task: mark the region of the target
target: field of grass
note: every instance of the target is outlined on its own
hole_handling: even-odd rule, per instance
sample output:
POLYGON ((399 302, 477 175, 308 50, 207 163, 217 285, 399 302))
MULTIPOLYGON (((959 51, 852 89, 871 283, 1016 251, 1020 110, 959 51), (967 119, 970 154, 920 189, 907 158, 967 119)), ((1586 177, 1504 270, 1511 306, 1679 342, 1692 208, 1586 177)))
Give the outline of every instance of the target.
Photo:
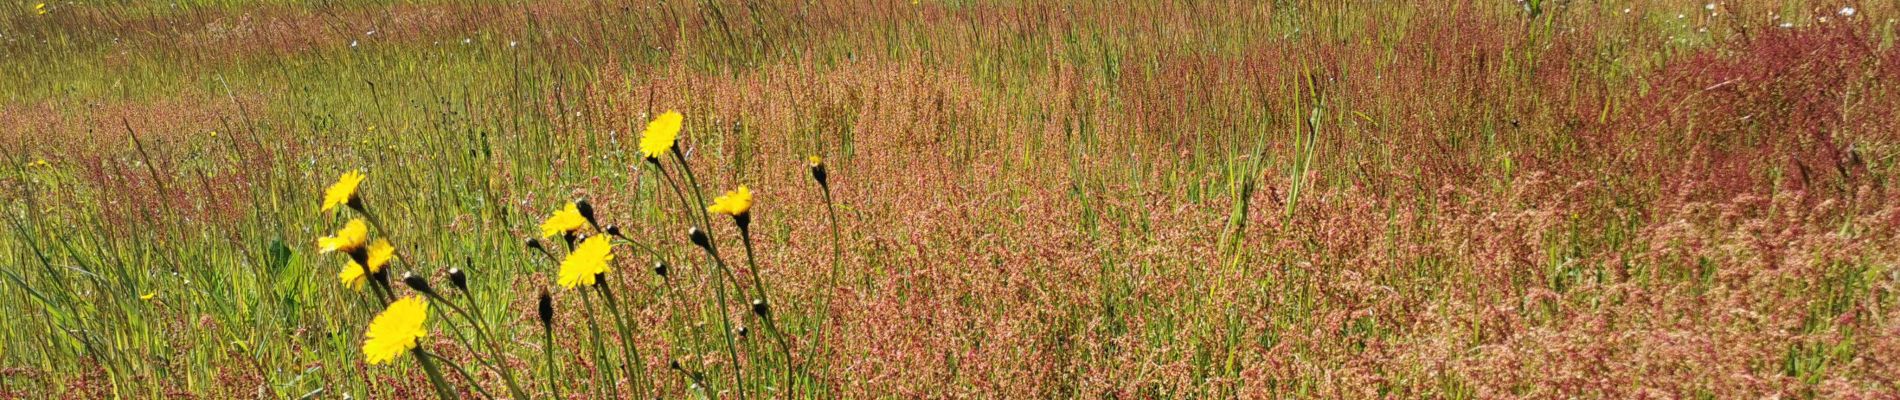
POLYGON ((690 1, 38 0, 0 5, 0 398, 1895 398, 1900 388, 1900 1, 1256 1, 694 0, 690 1), (432 286, 419 346, 376 365, 363 348, 372 320, 420 293, 405 273, 432 286), (393 262, 355 289, 338 278, 360 251, 323 251, 319 242, 358 217, 394 246, 393 262), (593 238, 610 247, 610 269, 592 285, 561 285, 563 260, 586 258, 593 238), (649 162, 641 143, 664 112, 684 116, 678 142, 649 162), (544 236, 543 220, 583 198, 595 216, 571 235, 544 236), (742 184, 755 195, 747 230, 706 205, 742 184), (350 170, 364 173, 355 204, 321 212, 327 188, 350 170), (814 181, 808 156, 822 156, 827 184, 814 181))

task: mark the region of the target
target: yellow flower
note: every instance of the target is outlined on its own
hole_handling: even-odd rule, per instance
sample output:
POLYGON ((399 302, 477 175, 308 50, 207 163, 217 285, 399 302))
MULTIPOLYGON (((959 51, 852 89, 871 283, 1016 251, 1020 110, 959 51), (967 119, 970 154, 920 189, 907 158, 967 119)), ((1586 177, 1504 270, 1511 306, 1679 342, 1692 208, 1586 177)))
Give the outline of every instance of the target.
POLYGON ((362 266, 354 261, 349 261, 345 268, 337 275, 338 279, 344 286, 357 291, 361 291, 366 281, 366 275, 362 266))
POLYGON ((607 237, 602 235, 593 235, 582 241, 561 263, 558 278, 558 284, 565 288, 572 289, 578 286, 590 286, 596 283, 596 276, 610 271, 609 261, 613 259, 611 243, 607 237))
POLYGON ((683 115, 675 111, 668 111, 649 123, 642 135, 639 144, 641 153, 648 158, 657 158, 673 148, 676 142, 682 126, 683 115))
POLYGON ((320 238, 318 242, 320 253, 327 253, 335 251, 349 252, 362 247, 368 238, 368 227, 362 219, 352 219, 341 229, 331 236, 320 238))
POLYGON ((808 166, 814 167, 819 166, 823 164, 823 160, 820 156, 814 155, 810 155, 808 158, 808 166))
POLYGON ((337 181, 326 190, 324 199, 320 211, 329 211, 340 205, 346 205, 356 198, 358 185, 366 178, 360 171, 352 170, 341 175, 337 181))
POLYGON ((715 199, 713 205, 707 207, 708 212, 738 216, 748 213, 753 203, 753 195, 746 186, 740 185, 736 191, 729 191, 715 199))
POLYGON ((417 295, 398 300, 373 319, 365 334, 365 339, 362 349, 368 364, 375 365, 385 363, 417 347, 419 340, 427 336, 428 332, 425 326, 428 304, 421 296, 417 295))
POLYGON ((370 266, 366 269, 363 265, 359 264, 354 260, 350 260, 346 266, 338 275, 338 280, 351 289, 360 291, 366 281, 366 275, 379 272, 386 266, 389 260, 393 258, 394 248, 387 240, 379 239, 368 246, 367 262, 370 266))
POLYGON ((587 221, 579 211, 575 203, 569 202, 564 209, 556 212, 546 219, 541 226, 543 238, 547 238, 572 232, 586 226, 587 221))
POLYGON ((151 300, 156 297, 157 292, 149 292, 140 296, 139 295, 140 300, 147 301, 151 300))
POLYGON ((37 3, 34 7, 36 15, 44 15, 48 13, 46 9, 46 4, 42 2, 43 3, 37 3))

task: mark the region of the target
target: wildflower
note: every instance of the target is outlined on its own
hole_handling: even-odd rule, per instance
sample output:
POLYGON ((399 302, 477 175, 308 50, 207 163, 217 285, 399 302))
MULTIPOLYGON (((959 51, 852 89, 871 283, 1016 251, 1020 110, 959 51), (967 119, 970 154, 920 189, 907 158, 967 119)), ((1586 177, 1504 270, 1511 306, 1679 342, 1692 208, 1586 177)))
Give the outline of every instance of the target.
POLYGON ((586 221, 588 225, 595 226, 599 225, 596 218, 593 207, 591 205, 586 199, 579 199, 572 204, 581 217, 586 221))
POLYGON ((458 268, 451 268, 448 273, 450 281, 457 289, 465 292, 468 290, 465 272, 458 268))
POLYGON ((750 190, 746 186, 741 185, 734 191, 729 191, 725 194, 716 198, 713 205, 707 207, 707 211, 715 213, 737 216, 748 214, 753 202, 753 196, 750 190))
POLYGON ((808 166, 814 180, 822 186, 827 186, 827 169, 822 158, 816 155, 808 156, 808 166))
POLYGON ((553 316, 553 307, 551 297, 544 289, 540 294, 537 306, 537 316, 544 329, 547 329, 551 324, 553 316))
POLYGON ((612 249, 609 239, 603 235, 594 235, 585 239, 562 261, 559 271, 558 282, 562 287, 570 289, 580 286, 590 286, 596 283, 597 276, 610 271, 609 261, 613 259, 612 249))
POLYGON ((48 11, 45 3, 41 2, 36 4, 34 8, 36 15, 47 15, 48 11))
POLYGON ((428 305, 425 299, 420 296, 411 296, 396 301, 373 319, 365 334, 365 341, 362 348, 368 364, 373 365, 385 363, 417 347, 419 340, 427 335, 426 322, 428 305))
POLYGON ((318 242, 320 253, 326 253, 337 251, 352 252, 362 247, 367 240, 368 234, 368 228, 365 222, 360 218, 351 220, 341 229, 331 236, 320 238, 318 242))
POLYGON ((42 158, 27 164, 27 167, 31 168, 36 167, 47 167, 51 164, 46 160, 42 158))
POLYGON ((364 268, 359 264, 351 260, 346 267, 338 274, 337 278, 344 286, 357 291, 361 291, 366 281, 364 268))
POLYGON ((149 292, 140 296, 139 295, 139 299, 143 301, 149 301, 156 297, 157 292, 149 292))
POLYGON ((709 248, 710 240, 708 235, 702 230, 697 227, 691 227, 688 232, 690 241, 697 246, 704 248, 709 248))
POLYGON ((579 210, 575 203, 568 203, 565 208, 549 216, 541 225, 543 239, 558 235, 569 234, 587 225, 588 221, 579 210))
POLYGON ((437 296, 426 279, 420 276, 405 272, 402 278, 404 284, 417 292, 433 296, 437 296))
POLYGON ((675 111, 668 111, 649 123, 642 135, 639 144, 641 153, 648 159, 655 159, 673 148, 677 140, 682 124, 683 116, 675 111))
POLYGON ((357 194, 358 185, 366 178, 360 171, 352 170, 341 175, 336 182, 327 189, 320 211, 330 211, 339 205, 343 205, 360 210, 362 206, 357 194))
POLYGON ((1849 6, 1848 7, 1844 7, 1839 10, 1838 14, 1844 17, 1850 17, 1856 14, 1857 10, 1853 7, 1849 6))
POLYGON ((368 275, 380 273, 393 256, 394 248, 388 241, 379 239, 368 246, 364 262, 360 263, 355 260, 349 261, 345 268, 338 274, 339 281, 347 287, 360 291, 364 284, 368 275), (364 267, 367 262, 368 268, 364 267))
POLYGON ((751 304, 751 309, 753 313, 763 318, 769 317, 770 312, 768 303, 760 299, 754 299, 751 304))

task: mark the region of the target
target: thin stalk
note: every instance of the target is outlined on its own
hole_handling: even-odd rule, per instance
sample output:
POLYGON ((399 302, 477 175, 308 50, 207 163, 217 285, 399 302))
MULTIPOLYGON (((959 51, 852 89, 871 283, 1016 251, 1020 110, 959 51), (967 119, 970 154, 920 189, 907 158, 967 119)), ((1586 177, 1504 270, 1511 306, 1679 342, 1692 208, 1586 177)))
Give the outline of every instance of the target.
POLYGON ((449 388, 437 366, 418 348, 417 351, 412 352, 425 371, 427 376, 438 395, 443 400, 451 400, 457 398, 449 388))
POLYGON ((635 383, 635 392, 644 392, 646 387, 651 387, 644 370, 644 364, 632 337, 632 333, 616 298, 612 294, 609 282, 600 282, 597 286, 599 293, 607 303, 607 307, 615 317, 616 327, 619 332, 624 349, 622 356, 631 376, 630 382, 635 383))
MULTIPOLYGON (((447 299, 433 293, 424 293, 433 299, 449 306, 451 311, 469 321, 476 332, 477 338, 485 342, 492 357, 498 359, 504 354, 497 343, 485 328, 480 318, 476 315, 468 312, 447 299)), ((489 369, 494 370, 503 377, 505 383, 512 395, 523 399, 527 398, 525 393, 514 380, 511 372, 507 369, 497 367, 494 363, 477 355, 476 360, 489 369)), ((463 341, 463 345, 469 348, 471 354, 479 354, 470 344, 466 338, 462 338, 460 332, 456 331, 458 338, 463 341)), ((479 303, 470 299, 471 307, 475 307, 479 303)))
POLYGON ((783 334, 776 325, 773 315, 770 310, 775 305, 769 298, 763 285, 763 271, 757 266, 750 237, 750 231, 748 227, 740 224, 740 230, 747 258, 748 266, 751 270, 755 290, 760 299, 766 306, 766 312, 759 316, 777 344, 786 363, 785 392, 789 394, 793 392, 796 365, 787 342, 783 334))
POLYGON ((543 349, 548 375, 547 380, 555 399, 565 399, 560 382, 558 378, 559 372, 553 353, 552 338, 552 331, 551 326, 544 325, 543 349))
POLYGON ((416 352, 425 359, 430 359, 439 360, 450 367, 467 381, 477 390, 477 392, 487 399, 493 400, 495 398, 478 384, 475 383, 476 379, 461 366, 450 360, 422 350, 417 348, 416 352))
MULTIPOLYGON (((613 368, 609 359, 605 355, 605 348, 602 342, 597 320, 594 315, 594 309, 588 297, 583 294, 582 298, 592 340, 596 362, 603 367, 596 370, 601 374, 601 381, 608 387, 613 399, 619 397, 617 381, 612 372, 613 368)), ((601 389, 596 385, 597 390, 601 389)))

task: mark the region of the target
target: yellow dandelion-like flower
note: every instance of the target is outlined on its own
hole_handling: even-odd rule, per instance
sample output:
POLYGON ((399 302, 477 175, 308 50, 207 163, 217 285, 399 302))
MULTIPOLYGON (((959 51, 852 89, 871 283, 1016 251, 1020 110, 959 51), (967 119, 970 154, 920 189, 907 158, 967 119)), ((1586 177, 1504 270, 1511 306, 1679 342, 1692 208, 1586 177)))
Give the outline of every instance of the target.
POLYGON ((810 167, 816 167, 822 165, 823 161, 822 157, 815 155, 810 155, 807 160, 810 167))
POLYGON ((320 211, 330 211, 341 205, 347 205, 356 198, 358 186, 366 177, 360 171, 352 170, 341 175, 337 181, 326 190, 324 199, 320 211))
POLYGON ((558 284, 565 288, 572 289, 578 286, 590 286, 595 284, 597 275, 611 271, 609 262, 613 259, 611 243, 607 237, 602 235, 595 235, 583 240, 562 262, 559 269, 558 284))
POLYGON ((656 158, 671 150, 677 140, 682 126, 683 116, 675 111, 668 111, 649 123, 643 133, 639 143, 641 153, 648 158, 656 158))
POLYGON ((149 292, 140 296, 139 295, 140 300, 149 301, 156 297, 157 293, 155 292, 149 292))
POLYGON ((738 216, 748 213, 754 201, 751 191, 745 186, 741 185, 736 190, 727 192, 723 195, 716 198, 713 205, 707 207, 708 212, 738 216))
POLYGON ((44 15, 48 13, 48 11, 46 8, 46 4, 42 2, 43 3, 37 3, 34 7, 36 15, 44 15))
POLYGON ((541 227, 543 234, 543 239, 572 232, 583 227, 588 223, 584 216, 580 213, 576 204, 570 201, 565 208, 556 212, 550 216, 542 223, 541 227))
POLYGON ((369 245, 367 259, 369 273, 376 273, 381 271, 393 257, 395 249, 386 239, 379 239, 369 245))
POLYGON ((345 268, 337 275, 338 280, 346 287, 360 292, 367 280, 364 268, 359 264, 354 261, 349 261, 345 268))
POLYGON ((365 333, 365 339, 362 349, 368 364, 373 365, 383 364, 417 347, 419 340, 427 336, 428 332, 425 326, 427 317, 428 303, 419 294, 398 300, 373 319, 365 333))
POLYGON ((379 239, 368 245, 367 254, 368 269, 354 260, 350 260, 343 270, 338 273, 338 279, 342 284, 354 290, 360 291, 365 283, 367 275, 380 272, 394 256, 394 248, 387 240, 379 239))
POLYGON ((320 253, 327 253, 335 251, 349 252, 362 247, 368 239, 368 228, 365 222, 360 218, 351 220, 341 229, 331 236, 320 238, 318 242, 320 253))

